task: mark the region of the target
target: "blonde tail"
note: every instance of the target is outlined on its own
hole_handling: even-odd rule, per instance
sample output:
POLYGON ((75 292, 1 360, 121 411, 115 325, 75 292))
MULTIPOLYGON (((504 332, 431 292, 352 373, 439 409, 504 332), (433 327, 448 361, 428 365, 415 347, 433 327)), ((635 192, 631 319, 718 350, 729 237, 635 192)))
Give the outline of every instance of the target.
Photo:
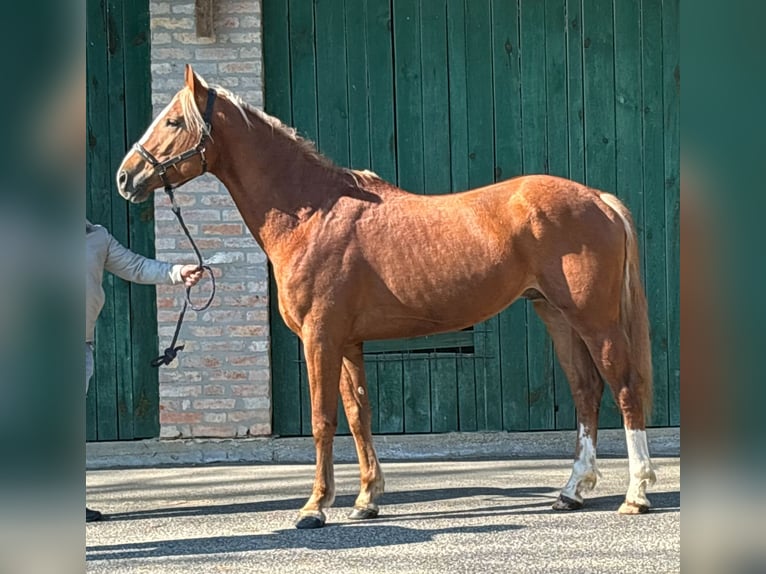
POLYGON ((641 279, 639 254, 634 225, 629 210, 616 196, 603 192, 599 198, 618 214, 624 225, 626 236, 625 250, 626 256, 624 273, 623 292, 621 303, 621 325, 628 339, 631 368, 637 373, 637 392, 642 402, 645 418, 648 422, 651 413, 653 394, 653 384, 652 363, 647 301, 641 279))

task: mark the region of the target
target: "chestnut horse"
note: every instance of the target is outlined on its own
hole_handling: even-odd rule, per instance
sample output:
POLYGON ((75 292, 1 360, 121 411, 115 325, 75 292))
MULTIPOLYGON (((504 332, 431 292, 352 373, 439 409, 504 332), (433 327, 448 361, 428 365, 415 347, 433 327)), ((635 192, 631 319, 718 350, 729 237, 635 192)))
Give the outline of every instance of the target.
POLYGON ((300 512, 297 528, 323 527, 327 509, 334 501, 333 446, 340 392, 360 463, 361 488, 350 516, 355 519, 375 518, 385 483, 373 444, 362 347, 363 341, 419 336, 465 328, 494 316, 520 297, 529 298, 550 332, 561 365, 568 378, 577 410, 578 432, 572 473, 553 508, 568 511, 583 506, 582 492, 595 487, 597 425, 604 380, 608 382, 623 416, 629 456, 630 483, 619 513, 638 514, 650 507, 645 488, 656 480, 648 452, 645 423, 652 395, 652 375, 646 301, 641 281, 635 232, 628 209, 614 196, 565 179, 544 175, 524 176, 462 193, 428 196, 407 193, 370 172, 340 168, 319 154, 313 146, 275 118, 247 105, 222 87, 211 88, 187 65, 184 85, 122 162, 116 178, 120 195, 134 203, 143 201, 164 184, 177 187, 209 170, 226 186, 251 233, 272 262, 281 316, 304 345, 309 377, 313 436, 316 448, 316 473, 311 496, 300 512))

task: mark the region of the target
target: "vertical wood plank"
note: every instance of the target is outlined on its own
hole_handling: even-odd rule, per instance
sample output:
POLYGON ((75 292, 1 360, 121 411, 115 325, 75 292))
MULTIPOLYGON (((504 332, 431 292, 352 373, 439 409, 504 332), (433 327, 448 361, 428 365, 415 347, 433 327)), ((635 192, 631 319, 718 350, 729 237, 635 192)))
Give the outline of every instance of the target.
MULTIPOLYGON (((125 39, 123 35, 123 2, 112 0, 107 3, 107 12, 109 40, 108 69, 110 128, 110 173, 115 174, 127 148, 126 139, 125 109, 126 95, 124 72, 125 39)), ((133 439, 132 411, 133 403, 130 308, 130 284, 122 280, 114 280, 113 287, 114 309, 115 314, 113 324, 115 338, 116 366, 115 376, 117 405, 118 439, 133 439)), ((129 204, 116 198, 112 205, 112 218, 110 231, 121 244, 130 246, 129 235, 130 227, 128 217, 129 204)), ((114 187, 111 183, 104 191, 113 195, 114 187)))
MULTIPOLYGON (((289 80, 291 112, 291 124, 304 136, 313 141, 318 139, 316 64, 313 3, 300 0, 289 0, 289 58, 285 61, 277 61, 275 65, 284 66, 281 71, 289 80)), ((287 117, 281 120, 288 121, 287 117)))
POLYGON ((568 121, 566 91, 567 87, 566 48, 566 13, 565 0, 545 0, 545 46, 546 138, 546 173, 568 178, 568 136, 567 125, 568 121))
POLYGON ((274 115, 287 123, 292 123, 291 111, 290 38, 288 11, 288 0, 263 0, 263 28, 268 31, 263 38, 265 105, 267 113, 274 115))
POLYGON ((391 354, 380 358, 378 365, 379 429, 380 434, 402 433, 404 429, 404 423, 403 416, 404 412, 403 395, 403 377, 402 364, 404 356, 397 354, 391 354))
MULTIPOLYGON (((419 31, 420 41, 422 117, 423 149, 423 191, 427 194, 445 193, 449 191, 451 182, 450 174, 449 105, 447 38, 447 12, 445 0, 424 0, 420 5, 419 31)), ((430 397, 421 400, 430 402, 433 420, 428 425, 436 432, 444 432, 438 420, 442 419, 442 410, 456 408, 456 404, 442 404, 457 386, 456 369, 433 372, 439 365, 439 361, 424 361, 425 370, 421 369, 411 375, 408 372, 412 365, 411 360, 406 360, 404 366, 405 379, 420 377, 417 388, 430 397)), ((454 423, 452 430, 457 430, 457 416, 444 418, 443 423, 454 423)), ((453 403, 458 399, 455 393, 453 403)))
POLYGON ((494 101, 495 166, 494 179, 498 181, 522 175, 522 151, 520 134, 522 130, 521 115, 521 80, 520 59, 519 14, 517 2, 494 2, 492 8, 492 66, 494 101))
MULTIPOLYGON (((492 51, 494 108, 495 162, 494 177, 496 181, 511 178, 523 173, 521 137, 522 130, 521 111, 521 84, 519 22, 519 11, 518 2, 494 2, 492 6, 492 51)), ((529 423, 527 374, 527 342, 526 311, 523 302, 518 302, 498 316, 498 329, 503 430, 527 430, 529 423)))
MULTIPOLYGON (((615 128, 614 37, 612 1, 599 0, 583 0, 583 22, 584 50, 583 54, 584 80, 586 173, 586 184, 614 194, 616 187, 615 128)), ((621 417, 611 392, 606 390, 603 397, 599 422, 600 428, 613 428, 621 426, 621 417)))
MULTIPOLYGON (((521 51, 523 150, 523 167, 525 173, 544 173, 547 169, 546 80, 545 29, 545 4, 540 2, 522 4, 521 15, 521 51)), ((527 304, 527 334, 529 401, 529 429, 537 430, 554 428, 554 388, 552 346, 544 325, 537 316, 531 304, 527 304)))
POLYGON ((426 356, 405 356, 402 372, 403 377, 404 433, 424 433, 431 432, 432 403, 431 398, 431 383, 429 379, 429 362, 426 356))
POLYGON ((458 419, 459 427, 460 432, 468 432, 478 430, 477 410, 475 386, 475 363, 479 360, 469 356, 458 355, 456 358, 457 366, 458 419))
POLYGON ((613 194, 616 187, 615 137, 614 40, 612 2, 608 0, 583 0, 584 51, 583 56, 584 76, 586 168, 587 184, 613 194))
MULTIPOLYGON (((545 51, 546 57, 546 109, 547 173, 564 177, 569 177, 568 124, 567 79, 567 21, 565 0, 546 0, 545 9, 546 41, 545 51)), ((554 395, 554 428, 568 429, 575 428, 575 410, 568 379, 561 368, 554 348, 552 353, 553 361, 554 395)))
MULTIPOLYGON (((154 285, 131 284, 129 302, 131 311, 130 345, 132 365, 132 381, 133 399, 131 416, 133 429, 132 438, 147 438, 159 436, 159 391, 157 370, 150 365, 159 348, 156 318, 156 294, 154 285)), ((139 139, 152 117, 149 33, 150 29, 148 0, 125 0, 125 16, 123 21, 126 142, 127 146, 139 139)), ((128 204, 129 234, 130 249, 149 257, 154 257, 154 206, 152 201, 138 205, 128 204)))
POLYGON ((666 0, 662 6, 663 65, 664 153, 666 260, 668 304, 667 308, 668 326, 668 401, 669 423, 673 425, 680 425, 680 237, 680 65, 679 0, 666 0))
POLYGON ((554 383, 552 344, 544 325, 535 312, 531 304, 527 304, 528 332, 528 365, 529 387, 529 430, 547 430, 555 428, 554 383))
POLYGON ((526 303, 522 301, 516 303, 500 315, 498 323, 501 352, 502 386, 503 420, 503 429, 517 431, 528 430, 530 426, 528 372, 527 323, 527 314, 526 303))
POLYGON ((432 433, 458 431, 458 401, 456 366, 456 359, 454 355, 434 353, 430 356, 431 388, 431 401, 432 433))
POLYGON ((475 326, 476 335, 474 339, 477 358, 474 362, 475 366, 476 406, 477 430, 503 430, 503 407, 501 386, 499 336, 499 320, 496 316, 475 326))
POLYGON ((614 2, 615 106, 615 116, 616 136, 615 145, 616 167, 616 187, 614 192, 626 205, 631 211, 638 236, 641 254, 644 248, 641 241, 644 226, 643 199, 643 178, 642 167, 644 163, 641 135, 641 99, 642 95, 641 76, 640 15, 638 3, 614 2))
POLYGON ((643 172, 644 192, 644 224, 645 282, 648 301, 654 377, 654 403, 651 425, 668 425, 668 371, 667 272, 665 254, 665 209, 663 112, 662 0, 642 0, 642 89, 643 111, 642 133, 644 156, 643 172))
POLYGON ((276 288, 276 284, 273 280, 273 274, 270 274, 270 313, 272 386, 271 390, 273 419, 272 424, 273 433, 280 436, 297 436, 302 434, 301 404, 304 398, 304 394, 301 388, 301 379, 299 371, 299 340, 286 326, 279 314, 276 288))
MULTIPOLYGON (((466 65, 465 0, 446 0, 447 82, 449 108, 448 113, 450 167, 449 171, 451 192, 462 191, 469 188, 466 65)), ((484 369, 483 360, 458 356, 457 361, 458 415, 460 430, 476 430, 478 426, 478 418, 476 399, 476 373, 478 369, 484 369)))
POLYGON ((449 101, 450 174, 452 191, 463 191, 469 189, 468 164, 468 149, 466 61, 465 0, 447 0, 448 71, 449 101))
POLYGON ((358 169, 370 169, 370 134, 367 73, 369 67, 367 59, 366 16, 366 1, 346 1, 345 18, 347 76, 347 94, 349 110, 349 127, 350 167, 358 169))
MULTIPOLYGON (((616 187, 614 192, 625 204, 631 212, 639 238, 643 237, 644 221, 643 177, 642 168, 644 163, 641 133, 642 108, 640 4, 631 2, 614 2, 615 38, 614 42, 615 64, 615 121, 617 137, 615 143, 616 167, 616 187)), ((643 255, 643 244, 639 240, 639 248, 643 255)))
MULTIPOLYGON (((493 74, 492 70, 492 32, 490 0, 475 0, 466 3, 465 13, 466 57, 466 92, 468 139, 468 185, 472 188, 493 182, 495 174, 493 74)), ((476 354, 483 360, 476 361, 475 377, 477 405, 477 424, 480 429, 497 430, 502 429, 502 403, 499 399, 501 391, 497 326, 497 317, 494 317, 474 328, 485 335, 475 337, 476 354)))
MULTIPOLYGON (((103 192, 108 183, 106 175, 109 169, 108 160, 108 120, 107 105, 106 28, 104 5, 100 0, 88 0, 86 5, 87 29, 86 55, 87 59, 87 119, 88 141, 87 153, 88 219, 94 223, 108 224, 110 200, 103 192)), ((110 375, 106 359, 113 360, 114 355, 108 351, 113 344, 109 337, 100 337, 97 333, 95 362, 96 372, 91 380, 86 402, 86 436, 88 440, 96 440, 102 427, 99 418, 100 401, 98 399, 100 383, 103 378, 106 383, 110 375)))
MULTIPOLYGON (((582 183, 585 182, 584 116, 583 95, 583 64, 582 5, 581 0, 566 0, 566 45, 567 83, 566 87, 568 127, 567 131, 568 151, 568 166, 569 178, 582 183)), ((571 397, 571 385, 560 370, 559 364, 555 373, 557 409, 556 416, 556 429, 574 428, 576 424, 576 410, 570 410, 562 407, 565 395, 571 397)))
POLYGON ((544 3, 540 2, 522 3, 520 13, 520 32, 522 104, 522 157, 524 174, 545 173, 546 145, 545 55, 545 20, 544 3))
POLYGON ((492 32, 489 0, 476 0, 466 3, 466 53, 467 57, 466 80, 467 85, 466 100, 468 115, 468 154, 469 184, 472 188, 494 182, 494 113, 492 63, 492 32))
MULTIPOLYGON (((97 434, 100 440, 115 440, 119 438, 117 408, 117 390, 116 383, 117 355, 114 328, 115 311, 114 290, 115 277, 105 273, 103 284, 105 295, 105 303, 96 326, 96 344, 95 361, 96 375, 91 384, 98 387, 96 396, 98 415, 98 427, 97 434)), ((103 42, 103 59, 99 63, 101 67, 99 80, 103 87, 103 112, 104 117, 98 151, 102 161, 97 183, 91 190, 95 200, 101 205, 100 218, 93 223, 100 223, 111 229, 112 194, 109 193, 110 179, 107 174, 111 172, 111 127, 109 67, 109 47, 115 34, 109 27, 109 15, 106 1, 100 3, 101 27, 104 31, 103 42)))
MULTIPOLYGON (((303 434, 303 401, 307 399, 307 388, 303 389, 299 366, 299 359, 301 355, 299 341, 285 325, 279 314, 278 305, 278 293, 270 266, 270 318, 273 416, 273 433, 284 436, 294 436, 303 434)), ((291 36, 289 26, 287 0, 263 0, 263 28, 268 31, 263 38, 264 63, 265 111, 287 123, 293 124, 292 111, 290 60, 291 36)))
POLYGON ((368 95, 369 109, 371 169, 388 181, 397 182, 397 174, 394 104, 394 86, 392 24, 391 6, 388 0, 366 0, 366 21, 368 62, 373 64, 368 67, 367 73, 369 90, 368 95))
POLYGON ((344 23, 344 6, 342 0, 315 0, 316 63, 318 123, 318 146, 322 153, 330 157, 340 165, 347 166, 349 162, 349 116, 346 75, 347 71, 344 23))
POLYGON ((449 93, 448 84, 447 36, 446 7, 445 0, 424 0, 421 4, 421 45, 422 93, 423 111, 422 115, 423 137, 426 144, 427 152, 423 154, 424 164, 424 191, 429 194, 447 193, 450 188, 449 93))
POLYGON ((420 3, 407 0, 393 0, 395 81, 398 182, 402 188, 415 193, 423 193, 425 185, 423 167, 422 96, 422 87, 420 25, 420 3))
POLYGON ((582 32, 582 0, 567 0, 567 96, 569 177, 581 183, 585 183, 584 113, 583 74, 583 46, 584 40, 582 32))

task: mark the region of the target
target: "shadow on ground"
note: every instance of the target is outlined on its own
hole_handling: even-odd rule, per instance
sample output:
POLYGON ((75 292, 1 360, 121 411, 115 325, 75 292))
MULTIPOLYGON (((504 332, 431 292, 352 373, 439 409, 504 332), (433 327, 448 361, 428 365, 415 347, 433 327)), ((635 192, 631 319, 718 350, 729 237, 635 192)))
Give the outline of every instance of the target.
MULTIPOLYGON (((551 502, 539 502, 535 505, 547 506, 551 504, 557 490, 547 487, 513 488, 508 489, 469 487, 465 488, 433 489, 385 493, 380 502, 383 507, 404 504, 412 504, 434 502, 465 498, 480 497, 495 503, 502 501, 508 502, 513 499, 538 498, 542 496, 550 496, 551 502)), ((162 508, 110 514, 109 521, 166 518, 207 515, 249 513, 299 510, 305 502, 306 498, 292 498, 288 499, 214 505, 162 508)), ((352 508, 356 495, 340 495, 335 499, 334 508, 352 508)), ((480 501, 476 506, 484 506, 480 501)))
MULTIPOLYGON (((558 493, 558 489, 546 487, 531 487, 527 488, 460 488, 419 490, 386 493, 381 500, 381 520, 390 521, 429 517, 455 518, 461 515, 475 517, 485 515, 476 513, 483 510, 496 514, 501 511, 521 511, 532 508, 538 508, 542 511, 547 511, 558 493), (472 509, 409 513, 385 516, 385 508, 397 505, 424 503, 459 499, 478 498, 476 508, 472 509), (533 501, 525 500, 530 498, 537 499, 533 501), (518 504, 508 505, 510 501, 518 504)), ((305 502, 304 498, 285 499, 240 503, 162 508, 110 514, 107 519, 111 521, 170 518, 282 511, 299 510, 305 502)), ((680 491, 649 493, 653 506, 652 512, 671 512, 680 509, 680 491)), ((624 500, 624 495, 587 497, 584 511, 603 511, 616 510, 624 500)), ((352 509, 356 495, 340 495, 336 499, 333 507, 352 509)))
POLYGON ((522 527, 515 525, 503 525, 471 526, 421 530, 392 525, 370 524, 341 524, 328 526, 318 530, 283 530, 268 534, 227 536, 146 542, 86 547, 86 561, 173 557, 286 549, 337 550, 421 543, 432 541, 434 536, 442 534, 473 534, 514 530, 522 527))

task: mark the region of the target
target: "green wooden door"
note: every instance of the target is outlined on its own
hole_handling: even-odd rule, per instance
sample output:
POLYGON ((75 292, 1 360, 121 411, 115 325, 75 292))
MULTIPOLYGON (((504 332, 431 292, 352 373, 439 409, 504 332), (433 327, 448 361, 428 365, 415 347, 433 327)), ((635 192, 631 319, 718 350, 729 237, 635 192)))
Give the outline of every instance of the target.
MULTIPOLYGON (((138 205, 131 205, 116 194, 114 175, 129 145, 139 138, 151 119, 151 107, 149 39, 149 0, 87 0, 87 118, 88 138, 87 161, 87 214, 90 221, 105 225, 122 244, 143 255, 154 256, 153 206, 151 202, 138 205)), ((86 404, 88 440, 111 440, 156 437, 159 431, 157 371, 148 365, 158 350, 155 293, 153 286, 132 285, 105 272, 103 283, 106 294, 106 302, 96 329, 95 377, 91 382, 86 404)))
MULTIPOLYGON (((338 164, 369 169, 415 193, 438 193, 463 190, 522 174, 547 173, 564 176, 616 193, 633 211, 640 235, 651 317, 655 374, 655 405, 652 425, 679 425, 679 75, 678 0, 304 0, 263 0, 266 111, 295 126, 338 164)), ((470 330, 418 340, 377 342, 365 346, 375 433, 568 429, 575 427, 575 411, 568 386, 543 325, 527 302, 519 301, 498 316, 470 330)), ((299 341, 287 330, 278 314, 272 282, 272 335, 274 431, 282 435, 310 434, 308 391, 299 341)), ((622 421, 608 391, 602 405, 601 426, 618 427, 622 421)))

